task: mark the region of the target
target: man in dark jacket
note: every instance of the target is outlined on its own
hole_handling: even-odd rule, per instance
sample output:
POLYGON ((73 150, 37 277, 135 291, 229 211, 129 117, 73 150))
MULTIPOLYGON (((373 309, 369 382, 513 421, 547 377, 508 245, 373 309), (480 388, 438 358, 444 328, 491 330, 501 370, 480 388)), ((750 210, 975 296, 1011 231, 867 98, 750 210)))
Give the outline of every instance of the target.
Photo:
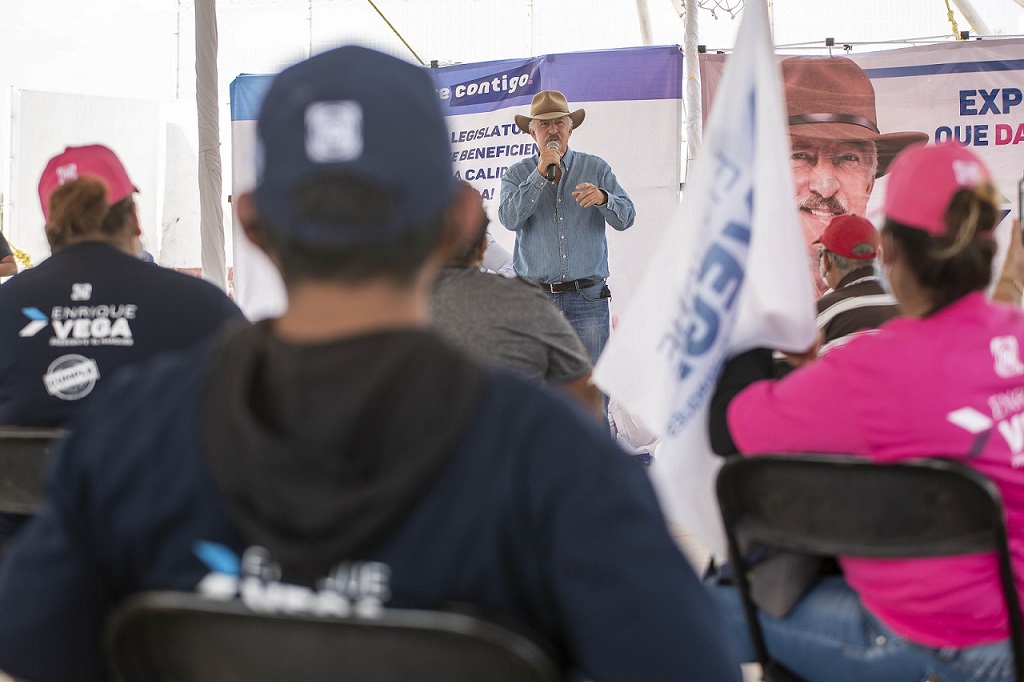
POLYGON ((463 247, 473 224, 473 196, 455 189, 446 127, 429 75, 422 69, 370 50, 348 46, 320 54, 280 73, 267 93, 258 124, 263 164, 255 191, 235 199, 247 235, 281 268, 290 306, 280 318, 223 334, 204 350, 170 357, 113 378, 74 424, 70 438, 56 456, 47 508, 14 542, 0 576, 0 668, 35 681, 102 677, 100 638, 105 617, 124 596, 147 589, 192 590, 266 610, 373 613, 380 607, 440 609, 461 605, 520 621, 549 640, 567 668, 597 680, 740 680, 740 674, 711 603, 669 535, 645 472, 611 443, 606 432, 571 402, 511 375, 485 370, 429 332, 427 311, 434 277, 453 249, 463 247))

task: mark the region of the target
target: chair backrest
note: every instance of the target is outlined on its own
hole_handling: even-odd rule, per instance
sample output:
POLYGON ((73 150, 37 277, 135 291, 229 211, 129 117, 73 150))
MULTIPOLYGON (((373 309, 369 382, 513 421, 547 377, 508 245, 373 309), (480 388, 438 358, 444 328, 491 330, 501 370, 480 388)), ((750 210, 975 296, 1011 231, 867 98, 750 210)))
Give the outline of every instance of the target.
POLYGON ((453 682, 483 680, 499 682, 551 682, 561 679, 560 671, 541 644, 530 635, 468 615, 451 612, 383 609, 377 617, 342 617, 250 612, 239 600, 219 601, 188 593, 152 592, 133 596, 112 616, 106 632, 107 656, 114 678, 123 682, 195 681, 228 682, 235 680, 250 682, 291 679, 315 682, 322 680, 377 680, 453 682))
POLYGON ((1005 517, 999 490, 988 478, 960 462, 938 458, 925 458, 882 464, 859 457, 830 455, 781 455, 731 459, 721 469, 716 483, 719 502, 738 585, 746 609, 754 645, 763 664, 771 665, 750 596, 743 550, 753 541, 803 553, 881 558, 907 558, 995 552, 999 559, 1001 583, 1010 616, 1012 641, 1017 671, 1024 671, 1024 629, 1008 546, 1005 517))
POLYGON ((51 449, 55 441, 67 433, 63 429, 8 426, 0 426, 0 512, 16 514, 36 514, 44 500, 45 476, 49 464, 51 449))

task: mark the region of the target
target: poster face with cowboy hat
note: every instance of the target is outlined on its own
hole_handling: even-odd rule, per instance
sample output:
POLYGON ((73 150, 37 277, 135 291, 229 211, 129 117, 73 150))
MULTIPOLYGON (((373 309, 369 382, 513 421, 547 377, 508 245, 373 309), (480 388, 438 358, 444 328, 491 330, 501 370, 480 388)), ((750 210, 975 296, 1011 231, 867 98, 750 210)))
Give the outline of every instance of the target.
MULTIPOLYGON (((812 274, 817 272, 818 259, 813 243, 820 237, 833 218, 844 215, 865 216, 876 178, 884 175, 893 157, 907 145, 927 141, 927 134, 909 131, 882 133, 878 127, 874 89, 866 73, 850 59, 843 57, 797 57, 786 58, 781 62, 791 145, 791 162, 803 235, 808 247, 808 258, 812 274)), ((821 294, 829 288, 821 278, 813 279, 821 294)))
MULTIPOLYGON (((894 155, 910 144, 954 140, 971 147, 992 170, 994 180, 1004 196, 1011 197, 1021 175, 1024 146, 1024 101, 1020 85, 1024 69, 1024 40, 1014 39, 936 45, 830 57, 778 57, 784 78, 797 189, 796 203, 809 244, 833 215, 845 212, 867 216, 879 228, 888 167, 894 155), (829 175, 822 167, 811 168, 812 150, 830 139, 833 164, 829 175), (868 167, 852 172, 853 157, 866 152, 876 164, 873 175, 868 167), (845 181, 846 193, 837 189, 845 181)), ((706 121, 727 59, 725 55, 701 55, 702 97, 706 121)), ((1005 219, 996 232, 1002 250, 1008 240, 1010 219, 1005 219)))

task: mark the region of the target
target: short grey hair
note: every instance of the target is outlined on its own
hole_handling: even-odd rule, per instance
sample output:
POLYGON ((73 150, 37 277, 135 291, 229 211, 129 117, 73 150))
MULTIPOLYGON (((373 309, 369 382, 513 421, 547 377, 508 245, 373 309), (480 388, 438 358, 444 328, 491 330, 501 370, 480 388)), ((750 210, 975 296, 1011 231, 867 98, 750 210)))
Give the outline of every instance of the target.
MULTIPOLYGON (((839 255, 831 251, 828 251, 833 267, 837 273, 841 277, 859 268, 871 265, 875 262, 875 257, 859 259, 851 258, 839 255)), ((874 248, 867 244, 857 244, 853 250, 855 253, 860 249, 868 250, 874 248)))

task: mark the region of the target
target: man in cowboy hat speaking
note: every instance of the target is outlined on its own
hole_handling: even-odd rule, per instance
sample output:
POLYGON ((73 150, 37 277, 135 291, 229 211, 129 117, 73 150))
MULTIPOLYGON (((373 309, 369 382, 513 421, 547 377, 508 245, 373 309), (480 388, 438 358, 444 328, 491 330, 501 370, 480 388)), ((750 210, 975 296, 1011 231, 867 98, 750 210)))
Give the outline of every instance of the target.
POLYGON ((876 178, 883 176, 894 156, 909 144, 926 141, 929 136, 919 132, 880 133, 877 124, 874 90, 865 72, 853 61, 844 57, 793 57, 781 61, 783 73, 791 139, 792 165, 803 232, 808 251, 811 276, 821 294, 826 286, 818 275, 817 248, 814 244, 834 217, 843 214, 865 215, 867 204, 876 178))
POLYGON ((536 141, 540 153, 512 165, 502 178, 499 211, 499 219, 506 228, 516 233, 512 262, 518 274, 541 285, 568 319, 581 338, 592 362, 596 362, 609 336, 609 290, 605 282, 609 274, 605 223, 620 231, 631 227, 635 217, 634 205, 605 161, 596 156, 569 149, 568 142, 573 130, 583 123, 585 112, 582 108, 571 112, 565 97, 560 91, 541 91, 533 98, 529 116, 515 115, 515 124, 536 141))

